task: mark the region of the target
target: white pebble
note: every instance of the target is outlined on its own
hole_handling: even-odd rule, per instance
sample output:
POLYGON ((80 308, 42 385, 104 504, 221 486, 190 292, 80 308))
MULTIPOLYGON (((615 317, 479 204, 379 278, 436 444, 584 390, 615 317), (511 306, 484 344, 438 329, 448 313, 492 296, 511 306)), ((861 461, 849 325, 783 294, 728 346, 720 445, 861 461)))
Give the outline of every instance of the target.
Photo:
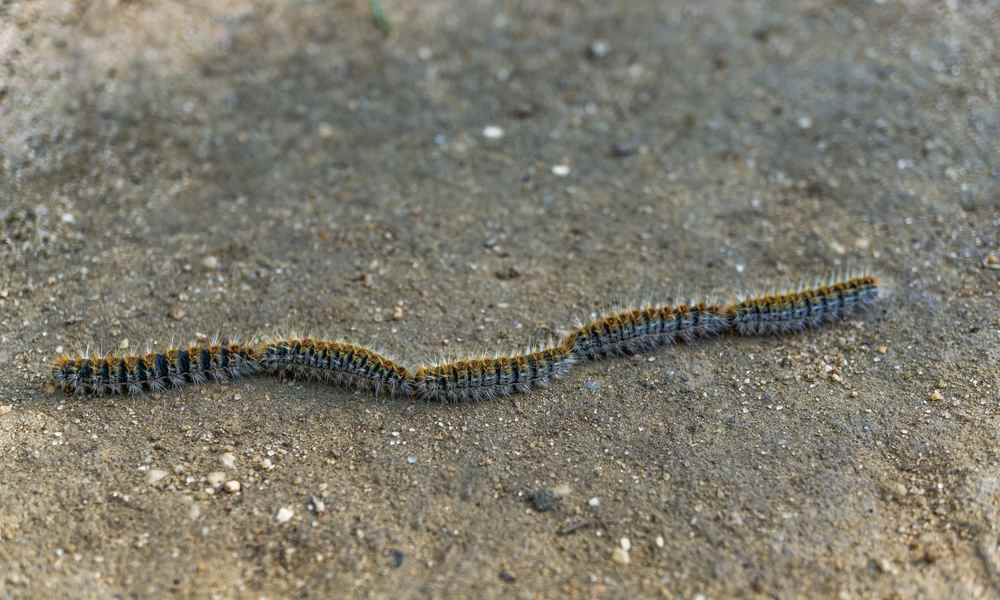
POLYGON ((150 485, 154 485, 158 483, 167 477, 168 473, 164 470, 158 469, 152 469, 147 472, 146 477, 147 481, 150 485))
POLYGON ((620 546, 625 552, 629 552, 631 548, 631 544, 630 539, 626 537, 622 537, 620 540, 620 546))
POLYGON ((596 508, 600 506, 600 499, 597 497, 593 497, 589 499, 588 504, 591 508, 596 508))
POLYGON ((61 221, 66 224, 75 224, 76 220, 75 216, 71 213, 66 212, 61 215, 61 221))
POLYGON ((501 127, 494 125, 489 125, 484 128, 482 133, 485 138, 492 139, 501 139, 504 135, 504 131, 501 127))
POLYGON ((657 536, 655 540, 655 543, 658 548, 663 548, 665 545, 665 541, 663 537, 664 536, 657 536))
POLYGON ((224 467, 231 470, 236 468, 236 458, 234 454, 228 452, 224 453, 220 456, 220 461, 224 467))
POLYGON ((276 522, 280 524, 288 523, 294 515, 294 513, 291 508, 285 507, 281 507, 277 512, 274 517, 276 522))
POLYGON ((226 476, 224 472, 218 471, 208 473, 207 478, 208 483, 213 487, 218 487, 222 485, 226 480, 226 476))
POLYGON ((318 129, 318 133, 321 138, 326 139, 330 139, 335 135, 336 131, 334 127, 328 123, 323 122, 319 124, 318 129))
POLYGON ((231 494, 238 493, 241 489, 241 485, 239 481, 235 480, 230 480, 225 483, 224 486, 225 491, 231 494))
POLYGON ((614 549, 612 556, 612 560, 617 563, 621 565, 627 565, 630 563, 630 559, 629 552, 619 547, 614 549))
POLYGON ((610 53, 610 44, 605 40, 596 40, 590 44, 588 51, 591 56, 595 58, 604 58, 610 53))
POLYGON ((801 116, 798 120, 798 126, 802 129, 808 129, 812 127, 813 122, 811 117, 807 116, 801 116))
POLYGON ((218 268, 220 263, 218 258, 214 256, 206 256, 202 261, 202 265, 207 269, 213 270, 218 268))
POLYGON ((571 171, 569 166, 564 164, 560 164, 558 165, 554 165, 551 170, 553 174, 560 177, 564 177, 569 175, 571 171))

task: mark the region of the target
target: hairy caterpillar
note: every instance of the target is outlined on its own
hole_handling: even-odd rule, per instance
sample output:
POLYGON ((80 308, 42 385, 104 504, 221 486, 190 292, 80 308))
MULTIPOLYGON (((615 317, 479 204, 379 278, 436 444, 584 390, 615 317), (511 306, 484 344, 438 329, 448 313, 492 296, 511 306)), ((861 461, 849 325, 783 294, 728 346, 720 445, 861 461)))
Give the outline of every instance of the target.
POLYGON ((143 354, 60 356, 53 361, 52 378, 66 392, 82 395, 133 394, 213 381, 226 381, 257 373, 312 378, 379 393, 437 401, 455 402, 481 400, 528 392, 565 375, 576 362, 647 352, 666 344, 722 335, 774 335, 799 331, 839 320, 877 300, 880 280, 869 273, 826 280, 785 290, 751 295, 727 304, 696 303, 669 305, 647 305, 610 312, 576 328, 560 340, 520 353, 454 360, 410 368, 378 352, 353 343, 294 336, 260 339, 244 345, 236 341, 216 341, 143 354))
POLYGON ((576 359, 571 346, 565 341, 559 344, 552 344, 520 354, 453 361, 418 368, 412 376, 417 397, 432 400, 457 401, 487 399, 509 395, 513 393, 525 393, 536 388, 543 387, 553 380, 566 374, 576 359))
POLYGON ((171 347, 162 352, 149 351, 141 355, 128 354, 122 355, 97 353, 92 355, 88 352, 76 357, 58 356, 52 368, 52 379, 67 391, 72 393, 97 395, 126 393, 133 394, 145 391, 157 391, 210 381, 226 381, 253 374, 259 370, 259 359, 255 348, 234 342, 213 341, 207 344, 193 344, 183 348, 171 347))

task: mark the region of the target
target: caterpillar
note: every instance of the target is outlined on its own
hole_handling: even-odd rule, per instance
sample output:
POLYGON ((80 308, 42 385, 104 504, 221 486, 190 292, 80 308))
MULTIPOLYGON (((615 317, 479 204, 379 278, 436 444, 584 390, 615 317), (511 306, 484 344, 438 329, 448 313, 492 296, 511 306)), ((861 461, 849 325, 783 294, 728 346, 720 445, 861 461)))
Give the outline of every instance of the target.
POLYGON ((223 382, 258 373, 260 363, 256 347, 243 345, 237 341, 221 343, 218 339, 204 344, 195 343, 183 348, 171 347, 162 352, 149 351, 140 355, 86 352, 76 357, 61 355, 55 359, 52 370, 52 379, 65 390, 80 395, 135 394, 144 391, 156 392, 189 384, 200 384, 210 381, 223 382))
POLYGON ((61 355, 54 360, 51 372, 52 380, 67 393, 93 396, 153 392, 211 381, 223 382, 258 373, 321 380, 378 394, 446 402, 476 401, 530 392, 566 375, 575 363, 647 352, 668 344, 724 335, 763 336, 791 333, 840 320, 872 304, 879 297, 879 278, 865 273, 822 280, 788 289, 748 295, 727 303, 650 304, 610 311, 576 327, 561 339, 517 353, 465 358, 412 367, 369 348, 349 342, 299 336, 259 338, 247 343, 219 339, 140 354, 86 353, 77 356, 61 355))

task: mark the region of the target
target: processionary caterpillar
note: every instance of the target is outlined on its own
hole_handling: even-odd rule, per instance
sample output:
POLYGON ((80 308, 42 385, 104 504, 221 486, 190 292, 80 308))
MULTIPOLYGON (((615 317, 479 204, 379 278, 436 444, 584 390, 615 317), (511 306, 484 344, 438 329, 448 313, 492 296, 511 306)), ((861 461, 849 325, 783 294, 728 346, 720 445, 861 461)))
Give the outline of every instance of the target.
POLYGON ((319 379, 372 392, 437 401, 457 402, 481 400, 528 392, 565 375, 576 362, 648 352, 666 344, 722 335, 774 335, 800 331, 838 320, 873 303, 879 295, 879 279, 868 273, 828 279, 781 291, 752 295, 727 303, 650 304, 610 312, 576 328, 560 340, 519 353, 467 358, 411 368, 365 347, 348 342, 302 337, 263 338, 244 344, 237 341, 213 341, 140 354, 62 355, 55 359, 51 377, 65 392, 80 395, 129 394, 158 391, 210 381, 226 381, 253 374, 286 375, 319 379))

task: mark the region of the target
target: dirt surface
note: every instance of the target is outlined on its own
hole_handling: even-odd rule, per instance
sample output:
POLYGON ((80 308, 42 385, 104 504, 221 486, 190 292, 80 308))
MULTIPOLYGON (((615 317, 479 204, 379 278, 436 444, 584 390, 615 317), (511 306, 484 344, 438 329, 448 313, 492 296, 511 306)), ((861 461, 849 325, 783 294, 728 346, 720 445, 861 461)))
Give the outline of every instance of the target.
POLYGON ((578 2, 384 2, 393 32, 384 37, 362 2, 38 2, 0 4, 0 598, 563 597, 1000 597, 1000 45, 1000 8, 992 1, 578 2), (850 265, 868 266, 886 281, 884 299, 865 316, 816 332, 774 339, 725 339, 671 348, 645 357, 584 365, 545 391, 501 401, 449 406, 371 397, 319 384, 258 379, 130 398, 70 399, 48 386, 48 362, 61 349, 141 347, 217 333, 245 335, 295 327, 372 344, 408 361, 520 346, 560 332, 610 299, 731 293, 806 278, 850 265))

